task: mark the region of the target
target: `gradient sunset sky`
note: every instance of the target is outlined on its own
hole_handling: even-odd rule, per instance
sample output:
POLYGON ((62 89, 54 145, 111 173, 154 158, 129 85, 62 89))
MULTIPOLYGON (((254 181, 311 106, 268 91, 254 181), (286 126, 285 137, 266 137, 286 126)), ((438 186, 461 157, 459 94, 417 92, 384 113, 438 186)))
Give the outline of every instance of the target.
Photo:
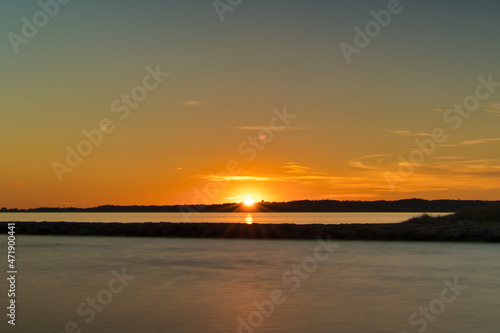
POLYGON ((355 26, 364 31, 367 23, 375 20, 371 11, 387 10, 390 1, 350 1, 245 0, 222 14, 223 22, 211 0, 73 1, 59 5, 58 11, 31 37, 13 47, 13 34, 22 38, 24 21, 43 20, 38 1, 4 1, 1 12, 0 113, 0 207, 27 208, 46 206, 147 205, 192 204, 202 192, 210 203, 239 202, 249 195, 256 200, 281 201, 308 199, 370 200, 411 198, 500 200, 500 84, 499 1, 403 0, 387 25, 371 32, 370 42, 346 59, 340 44, 355 46, 355 26), (109 131, 74 168, 67 165, 68 146, 74 150, 85 137, 82 131, 109 131), (125 115, 122 95, 140 91, 146 76, 157 69, 166 74, 157 81, 149 76, 147 96, 125 115), (467 101, 472 103, 478 91, 482 97, 478 106, 462 115, 450 109, 467 101), (58 175, 54 167, 63 165, 72 170, 58 175), (290 114, 285 124, 277 115, 290 114), (235 172, 228 173, 228 162, 235 172))

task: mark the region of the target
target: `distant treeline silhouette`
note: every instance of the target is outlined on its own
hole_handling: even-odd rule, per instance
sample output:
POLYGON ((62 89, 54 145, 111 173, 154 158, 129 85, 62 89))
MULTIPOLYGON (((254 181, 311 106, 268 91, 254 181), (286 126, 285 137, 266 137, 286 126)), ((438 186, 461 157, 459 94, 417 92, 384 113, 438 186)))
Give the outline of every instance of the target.
POLYGON ((495 205, 500 205, 500 201, 464 200, 435 200, 413 199, 405 199, 401 200, 389 201, 384 200, 376 201, 350 201, 328 200, 305 200, 285 202, 267 202, 263 201, 255 204, 252 208, 244 207, 239 203, 216 204, 203 206, 189 205, 139 206, 138 205, 130 206, 105 205, 91 208, 80 208, 68 207, 64 208, 56 207, 44 207, 29 209, 13 209, 1 208, 0 212, 124 212, 187 212, 191 213, 196 212, 233 212, 237 211, 254 212, 260 211, 265 212, 455 212, 461 209, 468 208, 478 208, 495 205))

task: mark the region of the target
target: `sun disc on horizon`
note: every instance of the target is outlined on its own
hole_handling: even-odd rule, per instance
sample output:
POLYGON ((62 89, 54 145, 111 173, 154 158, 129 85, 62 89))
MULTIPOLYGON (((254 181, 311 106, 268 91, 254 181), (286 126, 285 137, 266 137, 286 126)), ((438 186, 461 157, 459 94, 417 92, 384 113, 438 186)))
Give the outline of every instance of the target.
POLYGON ((250 207, 254 205, 255 204, 255 200, 254 199, 250 197, 246 197, 244 201, 243 202, 245 206, 250 207))

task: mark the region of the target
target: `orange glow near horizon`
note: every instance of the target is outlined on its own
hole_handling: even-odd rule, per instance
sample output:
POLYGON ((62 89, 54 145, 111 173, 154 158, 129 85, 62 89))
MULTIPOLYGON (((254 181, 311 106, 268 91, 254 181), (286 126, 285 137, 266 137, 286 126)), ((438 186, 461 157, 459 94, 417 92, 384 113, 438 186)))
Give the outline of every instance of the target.
POLYGON ((252 197, 248 196, 247 196, 243 202, 246 207, 250 207, 254 206, 255 202, 255 201, 252 197))

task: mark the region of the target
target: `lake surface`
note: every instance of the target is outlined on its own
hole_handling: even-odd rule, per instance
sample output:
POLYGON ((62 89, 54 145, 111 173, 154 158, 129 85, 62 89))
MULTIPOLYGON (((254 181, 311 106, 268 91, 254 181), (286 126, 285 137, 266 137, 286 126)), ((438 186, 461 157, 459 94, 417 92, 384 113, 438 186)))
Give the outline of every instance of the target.
MULTIPOLYGON (((5 315, 0 325, 0 332, 45 332, 60 333, 76 324, 81 332, 104 333, 114 332, 131 333, 267 332, 272 333, 387 333, 414 332, 425 327, 421 332, 458 333, 498 333, 500 301, 500 244, 338 241, 322 245, 317 241, 192 239, 101 237, 27 236, 19 235, 17 249, 18 280, 17 285, 17 326, 7 325, 5 315), (427 318, 418 311, 427 308, 427 318), (456 287, 452 291, 445 281, 456 287), (121 276, 122 283, 114 274, 121 276)), ((6 304, 7 281, 4 277, 0 282, 2 304, 6 304)), ((0 252, 5 253, 7 235, 0 235, 0 252)))
MULTIPOLYGON (((395 223, 404 221, 423 214, 422 212, 404 213, 264 213, 260 212, 254 213, 239 213, 195 213, 191 214, 173 213, 0 213, 0 221, 35 221, 39 222, 43 221, 92 222, 122 222, 126 223, 135 222, 189 222, 252 223, 284 223, 307 224, 317 223, 324 224, 359 223, 395 223)), ((429 215, 445 215, 450 213, 429 213, 429 215)))

